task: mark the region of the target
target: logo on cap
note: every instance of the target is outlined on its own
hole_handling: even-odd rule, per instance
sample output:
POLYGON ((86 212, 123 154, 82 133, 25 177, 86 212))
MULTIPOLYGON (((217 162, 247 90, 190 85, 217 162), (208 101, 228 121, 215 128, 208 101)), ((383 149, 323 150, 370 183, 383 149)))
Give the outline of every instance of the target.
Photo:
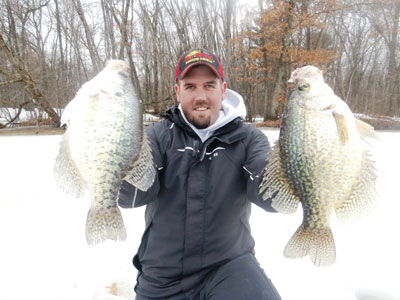
POLYGON ((184 59, 186 65, 196 61, 203 61, 207 62, 211 64, 215 62, 214 61, 213 57, 199 50, 195 50, 186 55, 184 59))
POLYGON ((221 79, 224 80, 223 72, 222 67, 217 57, 213 54, 203 49, 195 49, 197 50, 192 50, 187 53, 182 55, 178 61, 176 69, 176 82, 178 79, 180 80, 184 77, 193 66, 202 64, 207 66, 212 69, 215 74, 221 79))

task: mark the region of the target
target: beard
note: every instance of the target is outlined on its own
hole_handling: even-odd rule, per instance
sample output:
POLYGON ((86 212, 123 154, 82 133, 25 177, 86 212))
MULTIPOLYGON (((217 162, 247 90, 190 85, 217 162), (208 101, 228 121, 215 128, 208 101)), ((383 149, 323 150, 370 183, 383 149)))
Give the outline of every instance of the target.
POLYGON ((204 129, 210 126, 210 117, 209 117, 205 119, 199 119, 193 118, 191 122, 197 129, 204 129))

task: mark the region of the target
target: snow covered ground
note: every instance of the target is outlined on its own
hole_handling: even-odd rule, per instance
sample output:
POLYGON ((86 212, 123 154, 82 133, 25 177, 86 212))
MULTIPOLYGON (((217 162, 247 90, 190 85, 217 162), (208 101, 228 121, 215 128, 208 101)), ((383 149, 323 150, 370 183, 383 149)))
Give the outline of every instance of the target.
MULTIPOLYGON (((52 175, 52 167, 57 153, 60 136, 1 136, 0 141, 0 300, 51 299, 119 300, 134 299, 133 289, 136 273, 131 260, 139 244, 144 225, 143 208, 122 210, 128 236, 125 242, 109 242, 93 247, 86 244, 84 231, 89 198, 75 199, 62 193, 55 185, 52 175)), ((379 171, 378 188, 382 202, 372 214, 358 222, 346 224, 331 222, 337 248, 337 261, 335 265, 325 268, 314 267, 308 258, 297 260, 285 259, 282 254, 284 247, 301 222, 301 210, 292 215, 270 214, 254 206, 251 221, 253 235, 256 241, 256 255, 267 274, 275 284, 284 300, 373 300, 400 300, 400 198, 398 192, 400 132, 379 132, 383 143, 376 150, 379 171)), ((278 130, 265 130, 272 143, 278 137, 278 130)))

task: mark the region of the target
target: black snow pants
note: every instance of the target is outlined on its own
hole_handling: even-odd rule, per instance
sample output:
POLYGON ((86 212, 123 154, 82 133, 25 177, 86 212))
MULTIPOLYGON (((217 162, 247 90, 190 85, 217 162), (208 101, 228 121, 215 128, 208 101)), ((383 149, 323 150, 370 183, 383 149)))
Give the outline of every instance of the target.
MULTIPOLYGON (((201 290, 196 296, 188 298, 183 296, 180 300, 280 300, 281 298, 278 292, 259 264, 253 254, 247 254, 234 259, 227 263, 212 271, 205 279, 201 290)), ((147 298, 136 294, 136 300, 169 300, 164 298, 147 298)), ((174 297, 173 299, 178 299, 174 297)))

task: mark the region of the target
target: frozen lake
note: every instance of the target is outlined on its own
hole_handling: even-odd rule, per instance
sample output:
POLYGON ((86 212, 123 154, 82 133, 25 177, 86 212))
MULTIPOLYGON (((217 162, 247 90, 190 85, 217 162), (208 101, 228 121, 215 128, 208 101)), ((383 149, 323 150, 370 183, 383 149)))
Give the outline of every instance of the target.
MULTIPOLYGON (((0 300, 42 299, 75 300, 82 299, 89 300, 134 299, 133 289, 137 272, 130 262, 138 247, 144 226, 144 208, 122 210, 128 237, 125 242, 109 242, 93 247, 87 245, 84 232, 89 198, 75 199, 62 193, 55 185, 51 170, 57 153, 60 136, 0 136, 0 235, 1 239, 0 256, 0 300)), ((314 267, 309 259, 291 260, 284 258, 282 252, 287 242, 301 222, 301 210, 292 215, 272 214, 253 206, 251 221, 253 235, 256 241, 256 255, 262 266, 279 291, 284 300, 352 300, 359 299, 400 300, 400 199, 398 192, 400 161, 400 132, 379 132, 382 142, 375 150, 378 170, 378 189, 381 199, 379 206, 372 214, 360 221, 346 224, 331 222, 337 248, 337 261, 333 266, 325 268, 314 267)), ((272 143, 278 136, 278 130, 264 130, 272 143)))

